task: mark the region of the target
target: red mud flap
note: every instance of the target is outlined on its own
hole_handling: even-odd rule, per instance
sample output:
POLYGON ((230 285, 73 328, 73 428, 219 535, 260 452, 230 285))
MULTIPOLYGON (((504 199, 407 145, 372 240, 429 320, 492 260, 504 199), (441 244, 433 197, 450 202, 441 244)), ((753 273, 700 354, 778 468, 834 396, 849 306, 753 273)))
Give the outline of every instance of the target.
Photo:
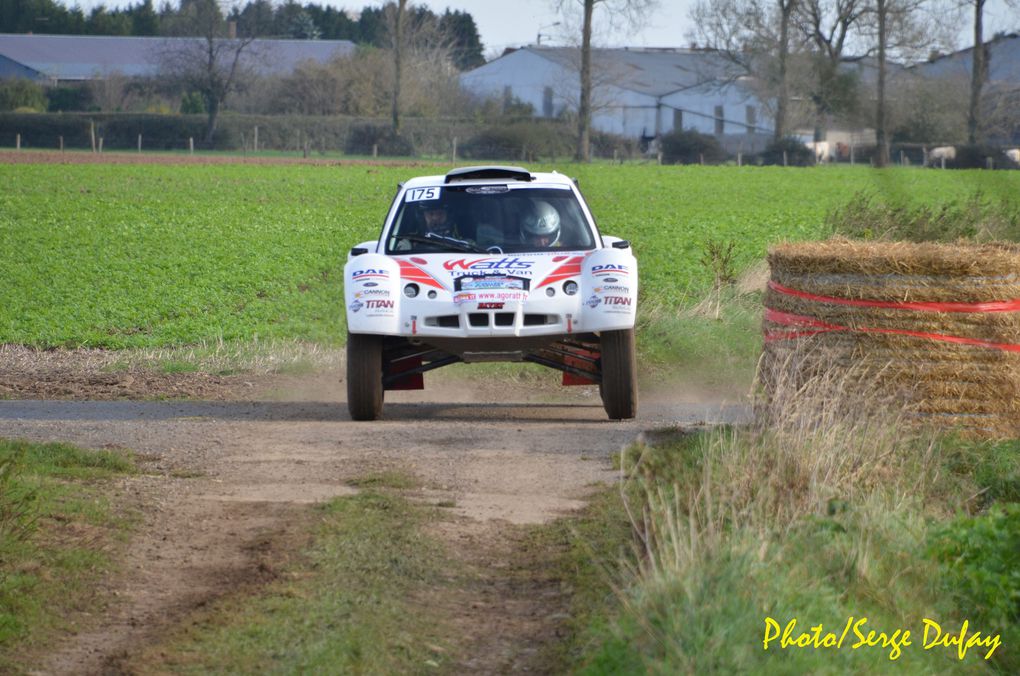
MULTIPOLYGON (((387 390, 424 390, 424 384, 423 373, 412 373, 405 376, 395 379, 384 388, 387 390)), ((396 376, 403 372, 412 370, 422 365, 422 360, 420 356, 415 356, 397 360, 388 364, 386 371, 386 376, 396 376)))
POLYGON ((594 380, 567 372, 562 372, 562 385, 565 386, 594 385, 599 383, 594 380))

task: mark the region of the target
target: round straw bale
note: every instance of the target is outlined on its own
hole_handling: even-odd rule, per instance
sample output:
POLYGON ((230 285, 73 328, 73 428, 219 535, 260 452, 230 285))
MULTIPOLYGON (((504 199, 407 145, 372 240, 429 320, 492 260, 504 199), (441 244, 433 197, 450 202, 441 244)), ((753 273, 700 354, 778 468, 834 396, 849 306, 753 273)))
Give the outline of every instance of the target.
POLYGON ((829 241, 778 245, 769 251, 770 281, 764 300, 768 312, 763 323, 766 339, 761 376, 767 392, 774 391, 782 378, 795 383, 840 372, 842 395, 853 398, 876 392, 896 396, 913 420, 943 426, 953 426, 989 436, 1020 436, 1020 245, 1000 244, 869 242, 834 239, 829 241), (968 304, 968 308, 952 307, 902 307, 903 303, 968 304), (971 307, 982 302, 996 305, 984 308, 971 307))

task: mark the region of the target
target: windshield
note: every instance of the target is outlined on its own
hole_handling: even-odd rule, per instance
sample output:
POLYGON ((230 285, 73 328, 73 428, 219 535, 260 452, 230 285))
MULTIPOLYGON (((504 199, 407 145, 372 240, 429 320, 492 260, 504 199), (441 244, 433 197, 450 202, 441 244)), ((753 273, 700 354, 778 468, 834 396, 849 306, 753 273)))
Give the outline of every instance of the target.
POLYGON ((532 252, 554 250, 586 250, 594 248, 593 236, 576 197, 569 188, 510 188, 504 185, 470 186, 440 186, 407 190, 396 214, 386 245, 387 254, 422 253, 442 251, 513 252, 532 252))

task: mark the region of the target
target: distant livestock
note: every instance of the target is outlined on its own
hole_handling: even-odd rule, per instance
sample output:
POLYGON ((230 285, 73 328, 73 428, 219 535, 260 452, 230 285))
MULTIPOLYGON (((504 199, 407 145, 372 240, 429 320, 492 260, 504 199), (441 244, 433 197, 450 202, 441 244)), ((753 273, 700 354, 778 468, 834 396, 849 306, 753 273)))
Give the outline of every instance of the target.
POLYGON ((1011 161, 1015 163, 1020 164, 1020 149, 1008 149, 1004 151, 1007 156, 1011 161))
POLYGON ((954 146, 939 146, 941 147, 936 147, 929 151, 927 157, 927 163, 931 166, 935 166, 941 164, 948 160, 956 160, 956 150, 954 146))

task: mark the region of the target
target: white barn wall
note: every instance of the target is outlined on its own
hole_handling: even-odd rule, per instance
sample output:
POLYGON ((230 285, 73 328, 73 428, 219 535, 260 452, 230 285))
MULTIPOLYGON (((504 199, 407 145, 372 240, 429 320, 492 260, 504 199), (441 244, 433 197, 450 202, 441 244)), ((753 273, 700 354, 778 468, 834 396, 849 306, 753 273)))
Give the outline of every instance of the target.
MULTIPOLYGON (((683 128, 707 134, 715 134, 715 106, 723 105, 725 137, 762 136, 771 134, 771 123, 760 103, 739 84, 720 86, 704 86, 669 93, 660 97, 628 89, 625 85, 599 86, 593 93, 592 129, 633 138, 648 137, 673 131, 675 107, 683 110, 683 128), (758 135, 747 134, 747 109, 748 105, 755 106, 758 135)), ((460 76, 461 84, 467 90, 481 97, 502 98, 509 86, 511 95, 533 106, 537 117, 544 117, 544 94, 547 86, 553 89, 553 118, 565 109, 576 110, 579 93, 578 75, 575 70, 526 49, 519 49, 460 76)), ((742 138, 726 139, 726 146, 744 147, 742 138)))

